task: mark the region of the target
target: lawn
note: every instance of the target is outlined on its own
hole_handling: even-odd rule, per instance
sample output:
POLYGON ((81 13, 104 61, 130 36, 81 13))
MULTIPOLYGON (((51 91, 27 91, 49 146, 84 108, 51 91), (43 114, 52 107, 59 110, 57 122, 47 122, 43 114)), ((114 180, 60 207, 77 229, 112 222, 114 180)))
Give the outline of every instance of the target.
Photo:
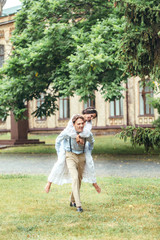
POLYGON ((160 187, 160 179, 142 179, 138 178, 134 179, 126 178, 97 178, 102 190, 101 194, 96 193, 91 184, 82 184, 81 196, 84 213, 77 213, 75 208, 69 208, 69 197, 71 189, 70 184, 61 186, 53 185, 49 194, 44 193, 44 187, 46 183, 46 176, 37 176, 5 175, 0 177, 0 187, 1 191, 0 206, 0 239, 5 240, 24 240, 28 239, 37 240, 101 240, 160 240, 160 201, 159 197, 160 187))
MULTIPOLYGON (((95 136, 95 143, 94 147, 93 154, 107 154, 115 156, 118 155, 146 155, 146 154, 143 147, 136 146, 138 147, 134 148, 133 148, 129 140, 125 142, 117 137, 115 136, 95 136)), ((0 150, 0 153, 26 153, 41 154, 52 153, 56 153, 55 148, 54 146, 57 135, 53 134, 49 135, 33 135, 29 134, 29 139, 38 139, 41 141, 45 141, 46 144, 40 145, 34 145, 14 147, 0 150)), ((10 139, 10 135, 8 134, 2 134, 4 135, 0 135, 0 139, 10 139)), ((160 155, 160 151, 157 147, 155 150, 150 153, 150 154, 155 155, 160 155)))

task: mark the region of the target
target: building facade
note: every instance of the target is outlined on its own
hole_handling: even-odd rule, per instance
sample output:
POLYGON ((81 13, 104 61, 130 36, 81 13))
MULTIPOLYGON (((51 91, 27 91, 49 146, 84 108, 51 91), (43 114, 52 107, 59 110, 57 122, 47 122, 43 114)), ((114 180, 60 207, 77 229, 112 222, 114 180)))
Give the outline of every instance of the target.
MULTIPOLYGON (((89 99, 87 103, 81 102, 79 97, 77 96, 65 98, 60 98, 58 101, 59 110, 53 116, 49 117, 37 118, 32 115, 32 112, 39 106, 43 103, 44 96, 42 94, 40 99, 32 101, 28 103, 28 110, 29 132, 40 133, 40 132, 51 133, 55 132, 56 133, 62 130, 66 125, 68 121, 74 114, 81 113, 83 109, 89 106, 94 106, 98 112, 98 119, 93 121, 93 131, 98 134, 107 134, 114 133, 120 131, 121 127, 125 127, 130 125, 146 127, 151 127, 154 120, 158 118, 158 112, 151 107, 148 103, 147 99, 147 95, 153 95, 152 89, 148 87, 142 88, 140 84, 140 77, 131 77, 125 86, 126 90, 123 94, 123 98, 119 100, 105 102, 102 95, 97 91, 95 94, 95 99, 93 100, 89 99)), ((20 5, 16 8, 9 9, 4 11, 3 16, 0 17, 0 67, 3 65, 4 61, 8 58, 11 53, 12 47, 10 40, 11 35, 14 28, 14 19, 15 13, 20 9, 20 5)), ((11 127, 10 118, 9 116, 6 121, 0 121, 0 132, 5 132, 10 131, 11 127)))

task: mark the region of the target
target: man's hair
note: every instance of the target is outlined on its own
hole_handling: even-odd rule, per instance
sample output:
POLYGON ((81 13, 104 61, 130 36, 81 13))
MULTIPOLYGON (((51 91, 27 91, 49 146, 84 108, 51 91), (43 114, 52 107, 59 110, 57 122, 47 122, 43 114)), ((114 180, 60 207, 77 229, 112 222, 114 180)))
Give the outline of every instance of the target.
POLYGON ((84 115, 87 114, 94 114, 95 112, 96 116, 97 117, 98 117, 98 113, 96 109, 93 107, 88 107, 82 111, 83 116, 84 115))
POLYGON ((82 119, 85 123, 84 117, 82 115, 76 114, 78 115, 75 115, 72 119, 73 124, 75 124, 75 123, 78 119, 82 119))

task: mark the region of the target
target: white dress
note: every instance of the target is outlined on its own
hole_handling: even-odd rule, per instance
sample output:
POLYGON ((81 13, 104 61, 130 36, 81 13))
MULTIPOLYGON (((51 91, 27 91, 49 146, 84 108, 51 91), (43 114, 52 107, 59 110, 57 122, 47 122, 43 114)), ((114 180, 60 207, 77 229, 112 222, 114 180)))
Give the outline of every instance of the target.
MULTIPOLYGON (((60 150, 58 155, 58 159, 54 165, 48 179, 49 182, 53 182, 55 184, 62 185, 66 183, 70 183, 72 182, 70 174, 68 170, 68 169, 65 158, 65 151, 63 143, 63 140, 60 147, 60 150)), ((85 167, 83 173, 83 177, 82 181, 92 183, 96 183, 95 171, 93 159, 91 155, 91 151, 89 149, 89 144, 90 143, 86 142, 85 149, 85 154, 86 162, 85 167)), ((77 134, 74 128, 72 123, 72 119, 71 119, 68 124, 65 130, 67 130, 68 135, 73 138, 76 138, 77 134)), ((80 136, 84 138, 89 136, 90 132, 91 127, 92 129, 92 124, 90 123, 86 123, 84 129, 82 133, 80 133, 80 136)))

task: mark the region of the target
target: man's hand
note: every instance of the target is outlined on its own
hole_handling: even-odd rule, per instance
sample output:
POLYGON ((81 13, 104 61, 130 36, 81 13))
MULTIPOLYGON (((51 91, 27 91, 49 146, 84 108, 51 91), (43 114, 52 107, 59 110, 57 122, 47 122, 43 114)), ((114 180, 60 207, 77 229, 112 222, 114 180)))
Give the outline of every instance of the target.
POLYGON ((81 135, 77 135, 76 140, 77 143, 81 145, 84 145, 84 139, 79 136, 81 135))

